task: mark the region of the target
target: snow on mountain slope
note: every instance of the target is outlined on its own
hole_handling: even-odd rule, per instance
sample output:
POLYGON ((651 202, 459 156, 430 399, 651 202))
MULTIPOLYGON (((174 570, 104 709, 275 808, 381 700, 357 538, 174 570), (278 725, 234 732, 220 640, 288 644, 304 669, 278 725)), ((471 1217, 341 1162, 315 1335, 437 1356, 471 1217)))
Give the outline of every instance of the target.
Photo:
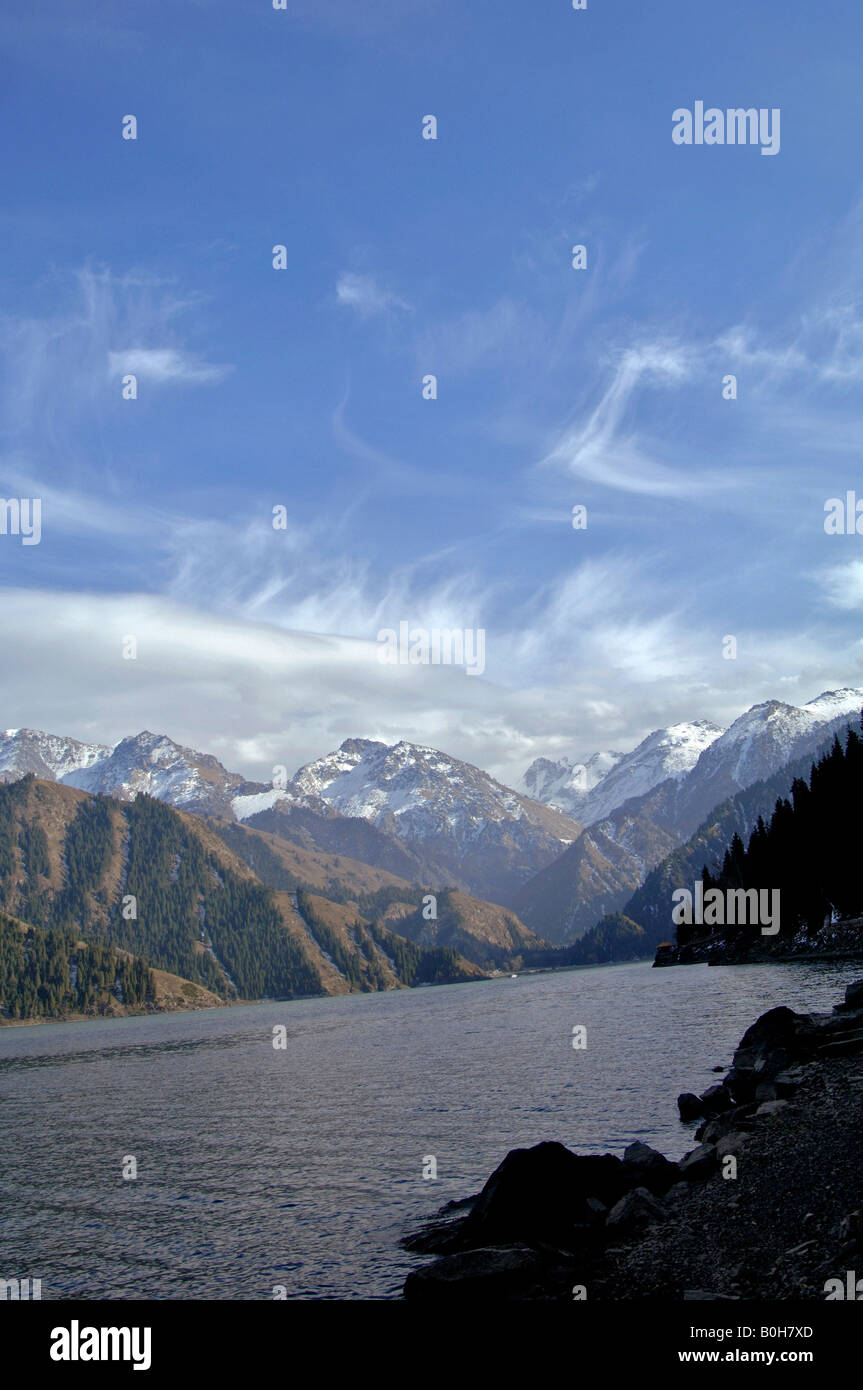
POLYGON ((522 784, 526 787, 535 786, 537 790, 532 794, 567 811, 586 826, 603 819, 630 798, 644 795, 668 778, 680 779, 695 765, 702 753, 722 732, 720 726, 703 721, 684 722, 650 733, 630 754, 603 752, 595 754, 584 764, 574 764, 565 759, 556 764, 545 759, 537 759, 527 770, 522 784))
POLYGON ((203 814, 224 813, 227 809, 231 792, 246 784, 241 775, 229 773, 213 756, 182 747, 166 737, 146 732, 121 740, 103 762, 66 778, 71 784, 92 792, 99 792, 125 800, 143 792, 167 802, 173 806, 203 814))
POLYGON ((37 730, 23 728, 0 732, 0 781, 13 781, 29 773, 44 779, 62 781, 93 766, 106 758, 112 752, 109 746, 50 735, 37 730))
POLYGON ((393 820, 399 834, 421 839, 430 834, 443 834, 458 838, 481 836, 490 824, 521 821, 548 829, 558 829, 561 841, 579 832, 569 818, 503 785, 478 768, 431 748, 403 741, 391 746, 371 740, 349 739, 338 750, 300 768, 290 787, 306 795, 318 796, 346 816, 359 817, 376 824, 393 820))
POLYGON ((229 773, 215 757, 180 746, 165 736, 144 732, 111 746, 80 742, 26 729, 0 734, 0 779, 10 781, 32 772, 35 776, 72 785, 86 791, 128 800, 143 792, 181 808, 201 814, 230 814, 230 796, 241 789, 258 790, 240 775, 229 773))
POLYGON ((669 778, 680 781, 690 772, 704 752, 722 733, 721 727, 708 721, 700 720, 693 722, 682 722, 650 734, 630 753, 621 758, 617 764, 588 795, 582 809, 582 818, 587 825, 604 818, 631 798, 642 796, 669 778))
POLYGON ((285 789, 277 788, 269 788, 263 791, 237 795, 231 799, 231 809, 236 819, 241 822, 264 811, 272 809, 279 802, 291 803, 297 799, 285 789))
POLYGON ((858 719, 863 702, 863 689, 844 688, 825 692, 800 707, 772 699, 750 708, 704 751, 686 781, 680 803, 687 827, 692 826, 693 816, 705 815, 728 796, 777 771, 784 763, 816 749, 831 732, 838 732, 858 719))
POLYGON ((288 789, 306 797, 317 797, 342 815, 360 819, 393 836, 414 851, 431 857, 444 872, 460 878, 474 895, 496 903, 506 903, 518 886, 553 860, 581 831, 581 826, 565 814, 501 784, 480 769, 429 747, 403 742, 394 745, 363 739, 348 739, 335 751, 301 768, 288 789))
POLYGON ((593 754, 585 763, 575 763, 570 759, 564 758, 556 761, 545 758, 538 758, 529 766, 521 782, 521 789, 526 795, 557 807, 567 813, 583 819, 580 812, 589 793, 616 765, 624 755, 610 750, 593 754))

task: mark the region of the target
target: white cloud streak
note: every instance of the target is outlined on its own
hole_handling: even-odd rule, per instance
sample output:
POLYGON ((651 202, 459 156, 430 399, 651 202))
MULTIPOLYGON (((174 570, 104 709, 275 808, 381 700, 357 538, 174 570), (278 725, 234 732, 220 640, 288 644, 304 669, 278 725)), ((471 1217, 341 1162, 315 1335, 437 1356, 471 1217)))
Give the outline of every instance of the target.
POLYGON ((131 373, 139 379, 159 384, 170 384, 193 385, 220 382, 232 369, 230 365, 213 365, 202 362, 194 356, 174 348, 131 348, 121 351, 111 351, 108 355, 108 366, 109 376, 114 377, 131 373))
POLYGON ((379 316, 394 310, 406 310, 411 307, 395 294, 381 286, 372 275, 347 272, 340 276, 336 286, 336 299, 339 304, 354 311, 364 318, 379 316))

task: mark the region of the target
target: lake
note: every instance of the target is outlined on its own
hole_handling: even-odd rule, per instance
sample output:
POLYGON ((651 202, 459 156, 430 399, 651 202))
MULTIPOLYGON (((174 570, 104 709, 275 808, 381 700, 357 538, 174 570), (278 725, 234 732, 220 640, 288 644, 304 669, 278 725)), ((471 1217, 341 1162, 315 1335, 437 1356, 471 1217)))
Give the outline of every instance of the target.
POLYGON ((642 963, 387 993, 253 1005, 192 1013, 0 1029, 0 1188, 4 1220, 2 1277, 42 1278, 42 1299, 269 1299, 280 1284, 292 1299, 395 1298, 418 1258, 400 1250, 397 1240, 448 1200, 476 1192, 510 1148, 555 1138, 582 1152, 617 1152, 638 1137, 676 1158, 693 1146, 692 1131, 677 1120, 676 1095, 713 1083, 712 1067, 728 1063, 742 1033, 764 1010, 782 1003, 801 1011, 828 1010, 863 969, 860 962, 653 969, 642 963), (587 1027, 586 1050, 571 1046, 576 1024, 587 1027), (436 1158, 438 1180, 423 1179, 424 1157, 436 1158), (273 1048, 273 1028, 287 1029, 287 1048, 273 1048), (122 1177, 127 1155, 137 1160, 137 1179, 122 1177))

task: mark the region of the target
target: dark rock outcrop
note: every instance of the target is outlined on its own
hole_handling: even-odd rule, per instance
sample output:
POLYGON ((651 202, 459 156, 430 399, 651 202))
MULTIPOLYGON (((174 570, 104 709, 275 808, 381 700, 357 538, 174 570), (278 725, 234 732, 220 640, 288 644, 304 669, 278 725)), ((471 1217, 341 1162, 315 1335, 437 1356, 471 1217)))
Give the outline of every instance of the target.
POLYGON ((676 1098, 681 1120, 686 1122, 700 1118, 705 1114, 704 1105, 700 1097, 690 1092, 684 1092, 676 1098))
POLYGON ((655 1221, 665 1221, 668 1214, 645 1187, 637 1187, 620 1199, 608 1214, 606 1226, 610 1235, 641 1229, 655 1221))
POLYGON ((554 1256, 521 1244, 471 1250, 442 1257, 430 1265, 410 1272, 404 1290, 406 1298, 430 1301, 469 1301, 491 1299, 505 1299, 517 1290, 522 1298, 534 1286, 542 1284, 561 1262, 554 1256))
POLYGON ((627 1171, 632 1177, 634 1186, 643 1187, 655 1195, 663 1195, 676 1183, 680 1180, 680 1172, 678 1166, 656 1150, 639 1141, 628 1146, 624 1153, 624 1164, 627 1171))
POLYGON ((612 1206, 626 1191, 631 1179, 622 1161, 613 1155, 587 1156, 575 1154, 560 1143, 546 1142, 530 1148, 511 1151, 488 1180, 461 1229, 459 1238, 464 1248, 515 1241, 556 1241, 577 1246, 579 1229, 594 1224, 596 1212, 588 1203, 592 1198, 606 1207, 612 1206))

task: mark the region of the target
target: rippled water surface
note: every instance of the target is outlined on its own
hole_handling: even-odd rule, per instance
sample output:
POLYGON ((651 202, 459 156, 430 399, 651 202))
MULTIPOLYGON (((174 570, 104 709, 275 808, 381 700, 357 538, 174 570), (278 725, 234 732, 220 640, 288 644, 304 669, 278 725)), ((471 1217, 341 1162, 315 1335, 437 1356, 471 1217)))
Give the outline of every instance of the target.
POLYGON ((761 1011, 780 1003, 802 1010, 829 1009, 862 970, 859 963, 724 968, 621 966, 419 990, 254 1006, 186 1014, 0 1029, 0 1196, 4 1229, 1 1277, 42 1278, 44 1298, 263 1299, 284 1284, 289 1298, 396 1298, 415 1259, 399 1249, 398 1238, 446 1201, 476 1191, 510 1148, 552 1138, 584 1151, 619 1151, 639 1137, 677 1158, 692 1145, 691 1132, 677 1121, 676 1095, 712 1083, 711 1067, 728 1063, 741 1034, 761 1011), (422 1180, 423 1156, 437 1157, 438 1182, 422 1180), (587 1025, 587 1051, 570 1046, 575 1024, 587 1025), (287 1027, 287 1050, 272 1048, 274 1023, 287 1027), (138 1179, 122 1180, 125 1155, 137 1158, 138 1179))

